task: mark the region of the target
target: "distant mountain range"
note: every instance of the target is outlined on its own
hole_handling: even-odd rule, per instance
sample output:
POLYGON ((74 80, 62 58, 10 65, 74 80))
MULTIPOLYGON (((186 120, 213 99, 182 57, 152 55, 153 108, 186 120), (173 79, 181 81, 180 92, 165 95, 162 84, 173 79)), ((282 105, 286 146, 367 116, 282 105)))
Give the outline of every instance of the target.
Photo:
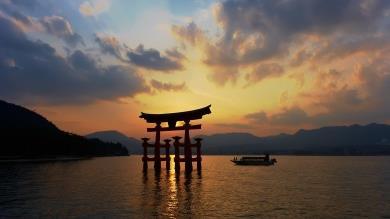
MULTIPOLYGON (((293 134, 282 134, 273 136, 261 137, 256 136, 249 133, 228 133, 196 136, 204 139, 202 145, 202 150, 204 154, 259 154, 263 153, 282 154, 290 154, 303 155, 307 154, 316 155, 390 155, 390 126, 385 124, 374 124, 362 125, 340 126, 326 127, 310 130, 300 130, 293 134)), ((93 133, 86 136, 89 138, 97 138, 105 141, 118 142, 126 146, 131 153, 142 153, 141 142, 133 138, 130 138, 116 131, 104 131, 93 133)))
POLYGON ((81 136, 63 131, 59 129, 52 123, 42 116, 34 112, 23 107, 0 100, 0 160, 11 157, 18 158, 33 158, 52 157, 97 156, 128 155, 128 151, 121 144, 107 143, 97 139, 91 140, 81 136))
POLYGON ((385 124, 377 124, 373 123, 368 125, 335 126, 331 127, 326 127, 310 130, 300 130, 294 134, 283 134, 265 137, 259 137, 246 133, 232 133, 198 136, 203 138, 203 152, 210 154, 251 154, 262 153, 285 154, 307 154, 330 155, 390 155, 390 126, 385 124))
POLYGON ((113 130, 108 130, 106 131, 101 131, 92 133, 85 136, 86 138, 91 139, 99 139, 103 141, 108 142, 119 143, 126 147, 130 154, 139 154, 142 152, 141 141, 131 137, 129 137, 117 131, 113 130))

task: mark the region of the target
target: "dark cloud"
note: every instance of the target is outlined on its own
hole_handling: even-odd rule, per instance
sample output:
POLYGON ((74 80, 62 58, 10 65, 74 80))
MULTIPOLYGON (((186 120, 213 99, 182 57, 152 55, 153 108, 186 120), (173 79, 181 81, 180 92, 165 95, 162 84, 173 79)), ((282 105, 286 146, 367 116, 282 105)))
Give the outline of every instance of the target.
POLYGON ((310 61, 310 59, 312 56, 312 54, 305 49, 301 49, 295 53, 292 57, 289 64, 293 67, 297 67, 300 66, 307 61, 310 61))
POLYGON ((273 115, 268 115, 264 112, 262 112, 262 111, 246 115, 245 117, 254 123, 261 124, 283 125, 295 125, 304 124, 308 122, 309 118, 305 111, 297 107, 293 107, 295 108, 285 109, 281 112, 273 115))
MULTIPOLYGON (((365 1, 345 0, 341 1, 337 0, 326 1, 318 0, 304 1, 298 0, 254 1, 250 0, 244 1, 237 1, 233 0, 223 2, 219 11, 218 18, 223 25, 225 32, 223 39, 220 43, 226 45, 237 43, 239 47, 249 37, 253 36, 255 41, 261 43, 261 47, 250 48, 241 55, 235 58, 237 61, 242 63, 265 59, 279 54, 285 50, 287 45, 297 36, 301 34, 318 34, 325 35, 337 33, 340 34, 357 34, 362 32, 373 31, 377 28, 379 19, 385 18, 384 12, 390 5, 384 1, 365 1), (243 35, 243 38, 234 36, 238 34, 243 35)), ((237 55, 236 51, 233 55, 237 55)))
POLYGON ((172 25, 172 32, 179 38, 184 40, 194 46, 195 45, 202 42, 204 39, 204 32, 193 22, 192 22, 185 26, 172 25))
POLYGON ((16 8, 17 7, 9 2, 8 4, 4 2, 0 2, 0 16, 3 17, 10 19, 20 27, 25 29, 29 29, 35 26, 41 25, 32 17, 27 15, 26 15, 16 8))
MULTIPOLYGON (((69 46, 73 48, 64 47, 67 53, 71 53, 74 48, 79 45, 85 45, 82 36, 75 32, 67 19, 59 15, 45 16, 41 17, 46 12, 39 10, 39 13, 33 13, 34 9, 31 4, 23 4, 23 1, 7 2, 0 2, 0 16, 4 17, 11 20, 24 30, 22 31, 43 32, 52 35, 61 39, 69 46), (42 18, 27 16, 31 14, 38 15, 42 18)), ((102 52, 102 53, 112 55, 125 64, 131 63, 135 66, 142 67, 148 69, 167 72, 184 69, 181 63, 186 57, 177 49, 166 50, 164 54, 154 48, 145 49, 141 43, 136 49, 131 49, 120 43, 116 37, 112 36, 101 36, 95 35, 95 41, 99 46, 102 52)), ((46 4, 40 1, 36 3, 42 3, 53 6, 52 4, 46 4)), ((52 12, 51 8, 48 12, 52 12)), ((42 5, 36 8, 41 8, 42 5)))
MULTIPOLYGON (((362 36, 348 37, 336 37, 333 41, 318 49, 314 55, 312 55, 314 60, 319 60, 327 62, 332 61, 336 59, 341 59, 357 53, 371 53, 380 50, 386 49, 390 42, 390 35, 382 33, 382 34, 373 33, 371 34, 367 34, 362 36)), ((305 56, 301 58, 306 58, 305 56)))
MULTIPOLYGON (((204 46, 205 58, 204 63, 212 67, 216 76, 211 76, 219 84, 224 84, 229 81, 234 81, 241 75, 234 71, 226 71, 226 67, 238 68, 269 61, 282 60, 287 58, 290 52, 300 48, 306 42, 308 37, 316 37, 327 44, 326 48, 322 54, 338 55, 342 52, 346 53, 369 48, 378 47, 379 43, 372 43, 380 39, 379 35, 384 34, 383 39, 389 39, 387 28, 389 24, 388 19, 389 1, 345 0, 332 0, 328 1, 318 0, 275 0, 271 1, 263 0, 228 0, 220 3, 216 9, 216 19, 221 29, 221 36, 216 40, 210 40, 205 37, 202 30, 192 23, 187 26, 178 27, 174 25, 173 30, 180 39, 193 45, 200 41, 208 41, 200 43, 204 46), (365 38, 366 46, 362 46, 358 41, 363 42, 359 38, 365 38), (220 73, 221 69, 225 74, 220 73)), ((290 62, 294 66, 298 66, 312 54, 302 51, 290 62)))
POLYGON ((100 36, 96 35, 95 38, 95 42, 97 42, 101 50, 104 54, 109 54, 121 60, 124 60, 122 56, 122 53, 123 47, 120 43, 116 37, 112 36, 100 36))
POLYGON ((11 13, 10 11, 10 16, 14 18, 18 21, 24 24, 25 25, 30 26, 34 25, 33 24, 32 18, 25 15, 17 11, 12 11, 11 13))
POLYGON ((47 10, 51 11, 52 8, 51 3, 42 5, 40 1, 11 1, 7 3, 0 4, 0 14, 3 13, 20 26, 27 30, 32 30, 38 32, 45 32, 49 34, 57 37, 61 39, 68 45, 72 47, 79 45, 85 45, 82 37, 78 33, 74 32, 71 25, 69 21, 63 17, 54 15, 52 16, 45 16, 39 19, 35 17, 30 16, 31 13, 34 14, 33 11, 38 7, 40 12, 44 12, 47 10), (50 7, 50 10, 46 7, 50 7))
POLYGON ((130 62, 140 67, 141 67, 154 70, 165 71, 170 71, 179 70, 183 69, 183 67, 179 60, 177 60, 161 55, 159 51, 155 49, 151 48, 152 49, 144 49, 144 47, 141 43, 137 48, 128 52, 126 52, 130 62))
POLYGON ((172 58, 177 60, 181 60, 186 59, 185 55, 179 51, 178 50, 177 48, 172 48, 174 49, 169 49, 165 51, 166 55, 172 58))
POLYGON ((69 45, 73 47, 79 44, 84 45, 84 43, 82 37, 78 34, 73 32, 71 25, 65 18, 58 16, 46 16, 42 18, 41 22, 44 27, 48 33, 58 37, 62 39, 69 45))
POLYGON ((265 63, 257 66, 255 68, 251 73, 246 75, 246 80, 250 83, 254 83, 262 80, 266 78, 278 77, 282 75, 284 72, 284 68, 280 65, 276 63, 265 63))
POLYGON ((148 91, 143 78, 137 75, 133 69, 121 66, 110 66, 104 67, 95 62, 95 60, 80 50, 73 53, 68 57, 62 57, 57 54, 54 48, 47 44, 40 41, 30 41, 21 29, 8 19, 0 16, 0 59, 0 97, 9 100, 18 101, 36 104, 39 103, 46 104, 46 103, 59 104, 91 103, 97 100, 114 100, 123 97, 133 96, 138 93, 148 91))
POLYGON ((98 66, 94 59, 83 52, 79 50, 77 50, 73 53, 67 58, 69 63, 71 64, 74 69, 83 70, 98 70, 98 66))
POLYGON ((263 123, 268 121, 267 114, 265 112, 261 111, 253 113, 252 113, 245 115, 245 118, 250 120, 251 121, 255 123, 263 123))
POLYGON ((225 38, 232 38, 233 34, 238 30, 251 33, 257 31, 261 33, 266 34, 265 37, 275 32, 283 35, 285 39, 296 34, 305 33, 314 33, 331 34, 335 32, 352 33, 365 32, 369 30, 375 30, 378 25, 377 21, 382 18, 385 18, 385 13, 389 6, 389 2, 383 1, 349 0, 332 0, 328 1, 316 0, 304 1, 306 0, 291 0, 287 1, 283 0, 268 1, 260 0, 255 1, 251 0, 241 1, 232 0, 223 2, 219 11, 218 18, 223 25, 226 32, 225 38))
MULTIPOLYGON (((28 9, 35 9, 42 5, 41 4, 39 0, 27 0, 29 1, 21 0, 11 0, 10 3, 12 2, 12 4, 16 5, 16 6, 28 9)), ((5 2, 7 2, 6 0, 5 2)))
POLYGON ((187 89, 187 87, 185 83, 184 82, 179 84, 167 83, 162 82, 155 80, 151 80, 150 83, 152 87, 156 90, 161 91, 182 91, 187 89))
POLYGON ((96 35, 95 40, 104 54, 108 54, 113 56, 120 60, 120 61, 129 62, 137 66, 149 69, 163 71, 168 71, 179 70, 183 68, 181 61, 187 58, 176 48, 169 49, 165 51, 166 56, 164 56, 157 50, 152 48, 145 50, 143 45, 141 44, 135 49, 128 48, 125 44, 121 44, 117 38, 113 36, 100 36, 96 35), (127 51, 127 59, 122 56, 122 51, 127 51))
POLYGON ((301 124, 307 122, 309 117, 308 116, 305 111, 299 108, 292 108, 286 110, 281 113, 276 114, 271 116, 268 118, 273 124, 292 125, 301 124))

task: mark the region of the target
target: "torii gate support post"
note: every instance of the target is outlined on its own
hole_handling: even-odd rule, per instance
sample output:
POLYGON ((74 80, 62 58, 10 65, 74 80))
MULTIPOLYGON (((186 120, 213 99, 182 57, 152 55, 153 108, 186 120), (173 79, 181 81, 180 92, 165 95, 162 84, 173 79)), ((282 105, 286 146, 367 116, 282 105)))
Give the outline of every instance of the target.
POLYGON ((175 171, 180 171, 180 144, 179 140, 182 138, 179 136, 176 136, 172 137, 174 140, 175 155, 174 159, 175 163, 175 171))
POLYGON ((185 133, 184 144, 184 148, 185 154, 184 152, 185 158, 185 171, 187 172, 191 172, 193 168, 192 163, 192 153, 190 137, 189 132, 190 125, 190 121, 189 120, 185 120, 185 133))
POLYGON ((143 171, 147 171, 148 167, 148 162, 147 151, 147 147, 149 146, 148 142, 149 138, 142 138, 143 142, 143 159, 142 157, 143 165, 143 171))
POLYGON ((201 165, 202 158, 201 157, 201 144, 202 138, 195 138, 197 151, 197 170, 201 170, 202 166, 201 165))
POLYGON ((155 170, 161 170, 161 166, 160 151, 160 134, 161 122, 157 122, 156 125, 156 133, 155 142, 155 146, 154 155, 155 153, 154 160, 154 166, 155 170))
POLYGON ((169 171, 170 169, 170 151, 169 153, 170 145, 170 141, 172 140, 168 139, 166 139, 164 140, 165 144, 166 160, 166 170, 169 171))

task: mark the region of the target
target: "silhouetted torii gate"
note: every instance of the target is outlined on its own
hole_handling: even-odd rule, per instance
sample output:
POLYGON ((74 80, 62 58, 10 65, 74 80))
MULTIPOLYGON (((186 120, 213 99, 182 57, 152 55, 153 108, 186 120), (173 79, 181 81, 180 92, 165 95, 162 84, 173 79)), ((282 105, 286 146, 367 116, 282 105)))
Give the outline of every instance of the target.
POLYGON ((148 143, 149 138, 142 138, 144 151, 142 160, 143 162, 143 168, 145 172, 148 167, 148 161, 154 161, 154 167, 157 171, 161 169, 161 161, 166 161, 166 169, 170 170, 170 157, 169 155, 170 139, 164 139, 165 144, 160 144, 160 132, 165 131, 170 131, 185 130, 184 143, 180 142, 181 137, 177 136, 173 137, 175 150, 175 169, 180 170, 180 162, 185 162, 185 171, 188 172, 192 171, 192 161, 196 161, 198 170, 201 170, 201 138, 195 138, 196 143, 192 144, 190 138, 189 130, 196 129, 201 129, 201 125, 191 125, 189 121, 194 120, 201 119, 203 115, 210 114, 211 110, 210 109, 211 105, 206 106, 206 107, 190 111, 172 113, 158 114, 141 113, 139 117, 145 119, 147 123, 154 123, 157 125, 153 128, 147 128, 147 132, 156 132, 155 143, 153 144, 148 143), (154 147, 154 157, 152 158, 147 156, 147 147, 154 147), (166 152, 166 157, 160 157, 160 148, 165 146, 166 152), (191 147, 197 147, 197 157, 192 159, 192 152, 191 147), (180 147, 184 147, 184 158, 180 158, 180 147), (184 125, 180 126, 176 126, 177 121, 183 121, 184 125), (162 127, 161 124, 165 122, 168 123, 168 127, 162 127))

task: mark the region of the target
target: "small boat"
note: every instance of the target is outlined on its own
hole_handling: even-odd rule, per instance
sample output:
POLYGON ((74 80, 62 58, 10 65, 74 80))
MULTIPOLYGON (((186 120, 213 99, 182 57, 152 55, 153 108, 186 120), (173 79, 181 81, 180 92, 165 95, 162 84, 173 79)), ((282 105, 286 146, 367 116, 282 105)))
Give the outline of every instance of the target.
POLYGON ((236 157, 235 157, 230 161, 238 165, 261 165, 266 166, 273 165, 277 162, 275 158, 271 159, 270 158, 268 154, 264 155, 266 156, 258 156, 242 157, 239 159, 236 157))

